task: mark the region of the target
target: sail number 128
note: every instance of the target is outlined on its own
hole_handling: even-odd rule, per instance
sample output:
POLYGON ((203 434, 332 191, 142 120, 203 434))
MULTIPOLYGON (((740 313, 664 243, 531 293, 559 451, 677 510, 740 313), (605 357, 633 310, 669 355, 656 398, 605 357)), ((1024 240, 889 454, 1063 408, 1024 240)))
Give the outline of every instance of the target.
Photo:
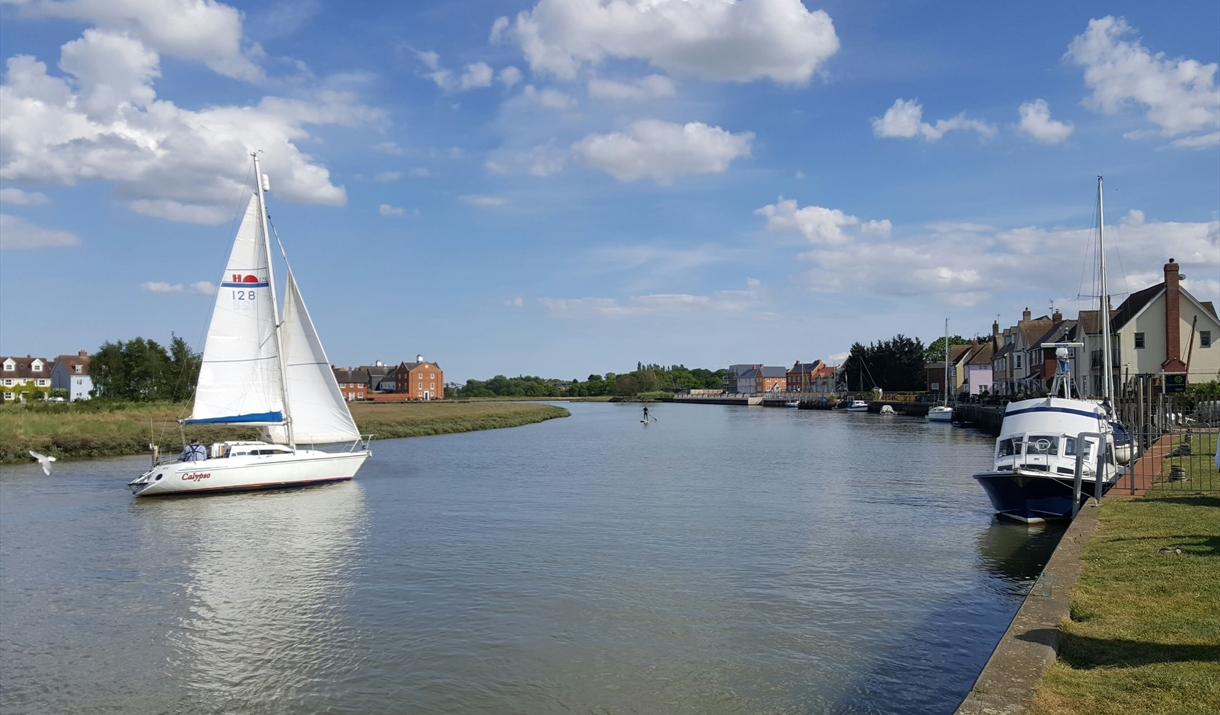
POLYGON ((241 301, 255 301, 255 290, 232 290, 233 299, 241 301))

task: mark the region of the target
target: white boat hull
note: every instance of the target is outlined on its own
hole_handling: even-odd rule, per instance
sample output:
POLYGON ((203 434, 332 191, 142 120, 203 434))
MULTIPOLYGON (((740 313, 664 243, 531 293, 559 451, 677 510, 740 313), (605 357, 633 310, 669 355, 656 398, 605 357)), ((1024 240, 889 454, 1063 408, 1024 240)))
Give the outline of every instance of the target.
POLYGON ((298 487, 352 479, 370 454, 368 450, 333 453, 311 450, 298 450, 294 453, 253 456, 247 455, 190 462, 176 462, 159 465, 128 484, 137 497, 199 494, 298 487))
POLYGON ((951 422, 953 415, 953 408, 937 407, 932 407, 926 418, 930 421, 941 422, 951 422))

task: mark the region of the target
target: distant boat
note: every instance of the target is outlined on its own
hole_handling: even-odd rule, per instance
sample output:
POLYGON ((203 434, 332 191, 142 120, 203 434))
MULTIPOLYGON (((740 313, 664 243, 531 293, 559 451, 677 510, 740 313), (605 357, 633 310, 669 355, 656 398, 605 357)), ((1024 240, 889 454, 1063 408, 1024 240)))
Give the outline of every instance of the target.
POLYGON ((869 405, 866 401, 858 399, 852 399, 846 408, 846 410, 850 412, 867 412, 869 405))
POLYGON ((793 400, 785 403, 785 407, 790 408, 799 408, 799 401, 793 400))
POLYGON ((268 178, 260 173, 258 157, 252 156, 257 185, 237 233, 210 322, 191 417, 182 424, 231 425, 262 428, 263 441, 229 441, 212 445, 205 460, 161 463, 128 484, 136 497, 296 487, 351 479, 370 454, 349 411, 289 266, 287 269, 282 321, 276 298, 264 191, 269 190, 268 178), (315 444, 351 443, 347 451, 335 452, 299 448, 298 444, 315 444))
POLYGON ((884 415, 893 415, 897 414, 893 407, 887 404, 881 407, 879 414, 884 415))
POLYGON ((945 322, 945 339, 944 343, 945 359, 943 382, 943 404, 930 409, 927 415, 928 421, 945 422, 951 422, 953 417, 953 409, 948 406, 948 397, 950 390, 950 347, 949 343, 948 318, 945 322))

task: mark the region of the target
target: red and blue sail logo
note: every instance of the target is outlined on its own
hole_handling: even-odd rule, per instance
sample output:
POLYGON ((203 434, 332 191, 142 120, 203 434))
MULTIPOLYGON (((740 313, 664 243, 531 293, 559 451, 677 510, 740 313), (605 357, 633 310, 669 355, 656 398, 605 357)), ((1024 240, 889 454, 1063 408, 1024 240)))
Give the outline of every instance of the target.
POLYGON ((267 287, 268 283, 266 279, 261 279, 252 274, 232 273, 230 281, 222 283, 222 287, 239 288, 267 287))

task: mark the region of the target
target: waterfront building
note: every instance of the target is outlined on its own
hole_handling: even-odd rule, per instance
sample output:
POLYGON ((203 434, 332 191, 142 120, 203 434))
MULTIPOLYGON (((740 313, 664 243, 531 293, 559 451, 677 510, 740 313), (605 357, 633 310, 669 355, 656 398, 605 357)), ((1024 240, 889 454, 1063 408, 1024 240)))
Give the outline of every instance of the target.
MULTIPOLYGON (((1210 301, 1199 301, 1182 286, 1179 265, 1171 258, 1163 267, 1164 281, 1132 294, 1117 308, 1111 310, 1109 326, 1112 336, 1112 363, 1114 370, 1114 384, 1123 385, 1140 375, 1185 374, 1188 385, 1220 379, 1220 349, 1214 345, 1220 335, 1220 324, 1215 307, 1210 301)), ((1097 311, 1080 311, 1079 326, 1075 339, 1084 343, 1083 356, 1088 358, 1075 361, 1073 366, 1075 382, 1086 395, 1100 396, 1102 379, 1101 326, 1097 311)))
POLYGON ((753 371, 762 367, 758 364, 733 364, 728 367, 728 371, 724 379, 724 390, 726 394, 746 394, 747 390, 753 391, 754 379, 746 375, 751 375, 753 371))
POLYGON ((978 341, 969 358, 965 363, 962 390, 967 396, 977 396, 985 391, 989 393, 993 392, 992 363, 995 351, 1000 338, 998 322, 993 322, 991 336, 978 341))
POLYGON ((51 389, 63 389, 68 391, 68 401, 87 400, 91 399, 92 382, 90 374, 90 357, 87 351, 81 350, 75 355, 61 355, 57 357, 51 371, 51 389))
POLYGON ((406 400, 434 400, 443 399, 444 393, 443 371, 437 364, 425 360, 420 354, 414 362, 403 362, 391 370, 380 380, 378 391, 403 395, 406 400))
POLYGON ((331 365, 336 381, 345 400, 349 402, 366 399, 366 394, 372 391, 370 387, 370 376, 367 368, 338 368, 331 365))
POLYGON ((812 374, 811 392, 816 394, 829 395, 837 392, 837 369, 823 362, 818 369, 812 374))
POLYGON ((28 355, 24 357, 0 357, 0 388, 5 402, 19 401, 24 402, 32 400, 49 398, 51 388, 51 363, 45 359, 28 355))
POLYGON ((820 368, 824 366, 821 360, 816 360, 811 363, 804 363, 798 360, 791 369, 787 370, 786 377, 787 392, 814 392, 815 375, 820 368))

